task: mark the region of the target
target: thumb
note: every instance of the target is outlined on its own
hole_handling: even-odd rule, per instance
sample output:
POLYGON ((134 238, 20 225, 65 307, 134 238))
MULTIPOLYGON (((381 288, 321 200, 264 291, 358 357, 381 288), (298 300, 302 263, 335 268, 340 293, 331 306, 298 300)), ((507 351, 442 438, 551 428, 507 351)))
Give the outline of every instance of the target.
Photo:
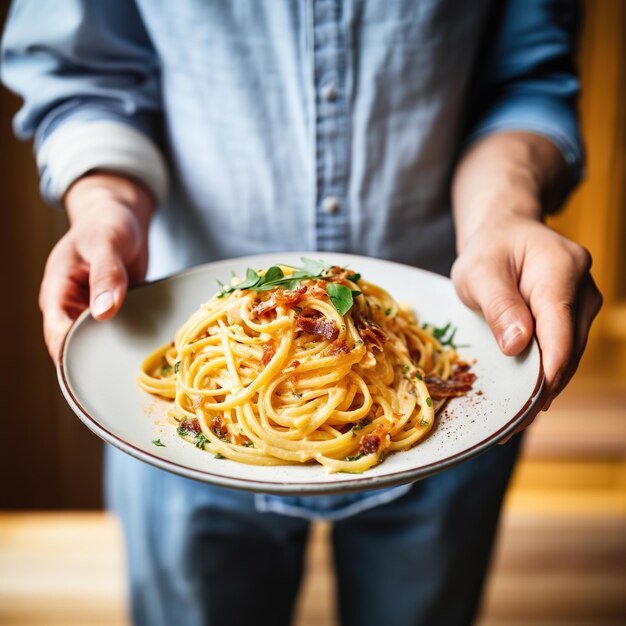
POLYGON ((105 246, 94 251, 90 260, 90 274, 89 279, 91 312, 94 318, 100 320, 109 319, 117 313, 125 297, 128 285, 128 274, 124 263, 120 255, 113 247, 105 246))
POLYGON ((459 297, 471 309, 481 311, 490 327, 503 353, 510 356, 518 354, 528 345, 533 333, 533 318, 519 291, 516 277, 513 271, 504 264, 492 262, 476 263, 468 269, 467 264, 456 262, 452 272, 452 278, 459 297))

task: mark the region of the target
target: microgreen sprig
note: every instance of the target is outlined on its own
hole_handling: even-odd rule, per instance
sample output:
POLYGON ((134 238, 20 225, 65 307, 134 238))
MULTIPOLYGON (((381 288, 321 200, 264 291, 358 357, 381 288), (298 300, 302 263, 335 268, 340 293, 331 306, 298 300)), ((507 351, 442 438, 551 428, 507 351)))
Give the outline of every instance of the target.
MULTIPOLYGON (((315 279, 325 280, 328 272, 333 266, 327 264, 322 261, 301 257, 302 267, 295 267, 293 272, 286 276, 281 267, 277 265, 270 267, 263 275, 251 268, 247 268, 245 279, 234 285, 226 286, 218 280, 220 291, 218 295, 222 297, 237 290, 244 290, 265 291, 280 287, 290 290, 295 289, 302 280, 315 279)), ((329 299, 341 316, 345 315, 352 307, 356 296, 361 295, 360 291, 352 290, 348 287, 337 283, 327 282, 327 292, 329 299)), ((354 282, 360 278, 360 274, 352 274, 348 278, 354 282)))
POLYGON ((454 350, 461 347, 469 347, 466 345, 462 345, 455 343, 455 336, 458 328, 452 326, 451 321, 441 327, 437 327, 431 324, 426 323, 422 325, 422 329, 429 331, 435 339, 437 339, 442 346, 451 348, 454 350))

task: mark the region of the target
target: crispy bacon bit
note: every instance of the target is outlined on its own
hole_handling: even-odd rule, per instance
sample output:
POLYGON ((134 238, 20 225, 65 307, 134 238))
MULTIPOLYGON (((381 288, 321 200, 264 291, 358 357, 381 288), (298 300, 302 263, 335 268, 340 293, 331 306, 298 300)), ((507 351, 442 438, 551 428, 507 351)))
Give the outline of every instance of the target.
POLYGON ((251 443, 249 439, 245 436, 238 433, 235 433, 232 438, 232 442, 236 445, 244 445, 248 444, 249 445, 251 443))
POLYGON ((296 317, 296 323, 298 327, 308 334, 319 335, 329 340, 334 340, 338 334, 338 330, 335 325, 334 321, 325 317, 315 318, 300 315, 296 317))
POLYGON ((253 313, 258 316, 262 316, 273 310, 279 305, 285 305, 290 306, 294 305, 300 300, 307 290, 306 285, 301 285, 295 289, 289 290, 277 289, 268 300, 260 303, 253 308, 253 313))
POLYGON ((452 371, 451 375, 451 379, 457 382, 469 384, 471 388, 471 386, 476 379, 476 375, 469 370, 469 365, 458 366, 452 371))
POLYGON ((201 429, 198 418, 193 418, 191 419, 183 420, 180 424, 180 428, 181 428, 191 434, 198 435, 201 431, 201 429))
POLYGON ((369 434, 362 436, 359 450, 365 455, 374 454, 378 452, 381 443, 381 439, 378 435, 374 434, 369 434))
POLYGON ((266 366, 271 360, 275 354, 275 348, 273 340, 269 340, 268 342, 264 343, 262 347, 263 349, 263 356, 261 360, 261 365, 266 366))
POLYGON ((356 316, 355 322, 357 329, 361 338, 368 347, 376 348, 381 351, 388 338, 384 331, 377 323, 370 319, 359 316, 356 316))
POLYGON ((326 276, 327 280, 330 282, 336 282, 341 283, 345 281, 349 275, 354 273, 346 269, 343 269, 338 266, 333 266, 335 267, 330 268, 326 276))
POLYGON ((452 373, 450 379, 445 380, 437 376, 430 376, 425 378, 425 382, 432 399, 437 400, 455 397, 463 396, 472 389, 472 384, 476 379, 476 375, 468 370, 470 366, 460 365, 455 368, 452 373))
POLYGON ((302 363, 298 360, 294 360, 291 364, 291 368, 292 366, 294 369, 300 366, 301 364, 302 363))
POLYGON ((228 428, 223 422, 221 416, 217 415, 211 419, 211 430, 221 439, 227 439, 229 434, 228 428))
POLYGON ((317 281, 307 287, 308 293, 311 297, 316 298, 322 298, 327 296, 327 294, 325 282, 321 281, 317 281))
POLYGON ((379 423, 374 430, 374 431, 361 437, 359 451, 365 455, 374 454, 380 451, 382 442, 384 438, 389 432, 389 428, 379 423))
POLYGON ((350 348, 345 340, 340 341, 336 341, 328 347, 326 351, 329 355, 334 356, 341 354, 346 354, 350 352, 350 348))

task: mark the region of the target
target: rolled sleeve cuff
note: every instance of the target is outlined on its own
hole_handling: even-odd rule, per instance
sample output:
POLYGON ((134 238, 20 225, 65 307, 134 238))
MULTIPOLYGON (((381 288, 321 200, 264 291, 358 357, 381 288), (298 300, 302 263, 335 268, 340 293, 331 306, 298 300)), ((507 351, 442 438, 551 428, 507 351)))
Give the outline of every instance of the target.
POLYGON ((167 197, 169 187, 168 172, 165 161, 158 147, 146 134, 127 124, 113 120, 89 121, 75 120, 61 124, 43 140, 37 151, 37 162, 41 177, 41 190, 45 199, 53 205, 58 205, 69 187, 79 178, 91 170, 105 170, 129 176, 144 184, 160 203, 167 197))
POLYGON ((494 132, 515 131, 529 132, 540 135, 552 142, 560 151, 569 169, 572 187, 580 181, 584 172, 584 150, 580 136, 576 114, 570 106, 549 99, 537 97, 521 97, 494 104, 471 130, 466 140, 466 146, 494 132))

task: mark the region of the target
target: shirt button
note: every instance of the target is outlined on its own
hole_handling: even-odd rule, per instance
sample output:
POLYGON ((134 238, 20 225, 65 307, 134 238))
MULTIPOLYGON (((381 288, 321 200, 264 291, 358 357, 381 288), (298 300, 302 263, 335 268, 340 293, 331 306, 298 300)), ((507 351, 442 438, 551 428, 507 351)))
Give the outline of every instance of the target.
POLYGON ((340 208, 340 203, 337 197, 331 196, 325 198, 322 203, 322 211, 327 214, 334 214, 338 212, 340 208))
POLYGON ((334 83, 330 82, 322 87, 321 94, 324 99, 329 102, 335 101, 337 97, 337 91, 336 87, 334 83))

